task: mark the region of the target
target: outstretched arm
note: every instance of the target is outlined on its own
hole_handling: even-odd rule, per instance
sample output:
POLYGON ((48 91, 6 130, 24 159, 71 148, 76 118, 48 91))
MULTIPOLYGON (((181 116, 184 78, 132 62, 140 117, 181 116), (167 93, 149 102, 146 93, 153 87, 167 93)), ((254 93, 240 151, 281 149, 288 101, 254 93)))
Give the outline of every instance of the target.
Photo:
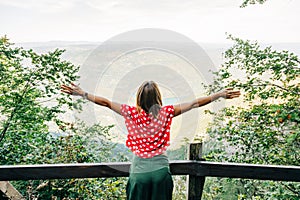
POLYGON ((121 104, 114 102, 111 101, 103 97, 93 95, 88 93, 83 90, 78 86, 73 83, 71 83, 71 86, 63 85, 61 87, 61 91, 67 94, 73 95, 76 96, 81 96, 87 99, 88 100, 93 102, 101 106, 104 106, 109 108, 117 113, 121 115, 121 104))
POLYGON ((228 88, 224 90, 211 95, 206 97, 202 97, 190 102, 174 105, 175 112, 174 116, 177 116, 194 108, 197 108, 208 104, 220 98, 230 99, 234 98, 239 97, 240 93, 240 91, 233 91, 233 89, 232 88, 228 88))

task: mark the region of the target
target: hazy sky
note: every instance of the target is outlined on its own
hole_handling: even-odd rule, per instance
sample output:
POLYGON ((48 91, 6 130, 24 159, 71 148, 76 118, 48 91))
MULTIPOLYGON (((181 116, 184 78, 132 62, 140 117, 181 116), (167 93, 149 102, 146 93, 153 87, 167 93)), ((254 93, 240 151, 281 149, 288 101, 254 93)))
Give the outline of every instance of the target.
POLYGON ((300 0, 268 0, 268 2, 262 5, 249 6, 246 8, 238 8, 243 0, 162 0, 158 1, 152 0, 47 0, 0 0, 0 25, 1 35, 6 35, 10 38, 12 42, 35 42, 59 40, 68 41, 104 41, 118 34, 136 29, 145 28, 158 28, 171 30, 182 34, 198 42, 226 42, 226 32, 245 39, 257 40, 261 42, 300 42, 300 27, 298 19, 300 19, 300 0))

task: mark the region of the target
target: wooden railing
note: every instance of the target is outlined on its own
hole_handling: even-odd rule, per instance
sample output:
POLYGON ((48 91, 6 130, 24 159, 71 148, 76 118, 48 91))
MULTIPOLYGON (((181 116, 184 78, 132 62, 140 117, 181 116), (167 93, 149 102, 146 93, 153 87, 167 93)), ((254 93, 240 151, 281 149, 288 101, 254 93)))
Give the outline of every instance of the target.
MULTIPOLYGON (((192 144, 190 147, 189 155, 190 160, 174 161, 170 161, 170 168, 173 175, 189 175, 187 194, 188 200, 201 199, 203 187, 205 181, 205 177, 217 177, 240 178, 264 180, 289 181, 300 182, 300 166, 287 166, 265 165, 244 164, 232 163, 223 163, 202 161, 198 161, 201 157, 201 144, 192 144)), ((23 180, 59 179, 76 178, 88 178, 111 177, 125 177, 129 175, 129 171, 130 163, 126 163, 95 163, 73 164, 55 164, 33 165, 0 166, 0 181, 23 180)))

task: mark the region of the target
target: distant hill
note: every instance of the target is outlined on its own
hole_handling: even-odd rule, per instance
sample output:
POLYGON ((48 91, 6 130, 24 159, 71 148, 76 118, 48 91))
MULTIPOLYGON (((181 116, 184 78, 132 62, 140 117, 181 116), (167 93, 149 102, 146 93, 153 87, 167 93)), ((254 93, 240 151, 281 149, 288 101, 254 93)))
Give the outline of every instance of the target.
MULTIPOLYGON (((100 42, 76 41, 50 41, 48 42, 34 42, 20 43, 16 43, 16 46, 20 46, 26 48, 31 48, 37 51, 37 52, 44 53, 52 50, 58 48, 67 50, 64 57, 72 62, 74 61, 77 64, 83 64, 85 56, 90 53, 102 43, 100 42), (80 55, 81 59, 74 58, 80 55)), ((208 43, 198 43, 208 54, 211 58, 215 65, 221 64, 222 60, 222 54, 225 50, 231 46, 230 44, 208 43)), ((278 50, 287 50, 295 53, 300 56, 300 43, 268 43, 266 44, 260 44, 263 46, 271 46, 278 50)))
MULTIPOLYGON (((19 43, 15 45, 27 48, 31 48, 40 53, 51 51, 57 48, 67 50, 63 55, 63 58, 70 61, 76 65, 82 66, 80 83, 83 88, 90 92, 95 93, 120 102, 134 104, 134 97, 137 86, 145 79, 152 79, 157 80, 161 83, 163 95, 166 98, 165 101, 171 104, 189 100, 194 97, 194 93, 198 96, 204 95, 204 90, 200 83, 205 83, 205 77, 201 74, 196 74, 192 65, 178 55, 160 50, 146 49, 135 50, 124 54, 121 50, 133 48, 136 46, 133 42, 115 42, 108 46, 104 46, 99 42, 74 42, 53 41, 41 43, 19 43), (142 70, 137 70, 140 66, 142 70)), ((205 108, 185 114, 178 119, 175 119, 172 128, 172 135, 173 147, 179 147, 184 139, 192 140, 196 133, 204 135, 208 123, 211 119, 203 113, 203 109, 213 109, 207 105, 205 108)), ((116 124, 112 131, 119 136, 117 142, 125 142, 126 132, 122 118, 108 110, 92 104, 85 104, 83 113, 70 113, 68 118, 74 121, 74 115, 91 124, 96 122, 100 122, 104 125, 116 124)), ((205 51, 199 56, 189 44, 166 42, 165 46, 174 48, 196 57, 205 61, 208 56, 211 61, 203 62, 204 67, 203 70, 206 70, 206 64, 212 64, 217 68, 222 62, 222 54, 226 49, 230 47, 230 44, 222 44, 202 43, 198 45, 205 51)), ((275 44, 264 44, 261 46, 272 46, 278 50, 288 50, 300 56, 300 43, 277 43, 275 44)), ((144 46, 151 46, 151 42, 147 41, 144 46)), ((216 106, 222 107, 222 103, 216 106)), ((50 130, 54 132, 57 130, 50 130)))

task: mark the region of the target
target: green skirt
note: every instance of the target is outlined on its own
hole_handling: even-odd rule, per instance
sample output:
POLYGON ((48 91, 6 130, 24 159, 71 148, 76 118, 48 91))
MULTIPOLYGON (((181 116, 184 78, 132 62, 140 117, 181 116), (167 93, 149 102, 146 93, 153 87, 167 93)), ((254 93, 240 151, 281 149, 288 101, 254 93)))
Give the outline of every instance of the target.
POLYGON ((132 173, 130 174, 126 189, 127 199, 130 200, 172 200, 173 184, 173 182, 169 167, 165 167, 158 170, 142 173, 132 173))

